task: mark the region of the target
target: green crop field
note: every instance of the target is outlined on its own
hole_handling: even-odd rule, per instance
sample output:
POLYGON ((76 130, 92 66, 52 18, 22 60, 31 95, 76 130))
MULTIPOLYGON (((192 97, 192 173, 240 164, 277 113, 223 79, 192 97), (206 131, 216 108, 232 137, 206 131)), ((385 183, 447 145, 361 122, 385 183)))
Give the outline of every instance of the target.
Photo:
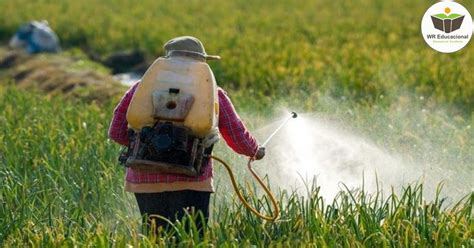
MULTIPOLYGON (((1 149, 0 186, 0 239, 5 247, 37 246, 75 246, 122 247, 128 244, 136 246, 150 246, 154 244, 173 244, 177 236, 184 245, 252 245, 266 246, 271 244, 329 246, 393 246, 397 247, 418 246, 438 246, 467 247, 473 244, 473 219, 474 193, 447 207, 442 197, 437 197, 431 202, 424 201, 421 184, 408 186, 398 194, 386 194, 384 199, 381 194, 367 195, 360 191, 342 191, 331 203, 323 200, 316 185, 310 186, 309 195, 304 198, 292 192, 281 192, 279 201, 283 211, 280 221, 273 223, 266 223, 247 211, 236 201, 232 199, 232 191, 217 190, 219 194, 225 194, 224 202, 214 200, 212 207, 213 216, 203 239, 199 241, 196 230, 186 231, 183 224, 192 220, 192 216, 177 224, 174 230, 151 237, 140 235, 140 219, 133 198, 122 190, 123 170, 116 162, 118 147, 106 139, 106 129, 111 113, 111 106, 74 104, 59 98, 48 99, 37 94, 20 91, 10 86, 1 86, 0 91, 1 130, 0 135, 1 149)), ((250 201, 263 210, 268 203, 267 199, 250 196, 250 201)), ((222 180, 226 175, 218 175, 222 180)), ((221 147, 217 153, 223 152, 221 147)))
MULTIPOLYGON (((474 74, 469 72, 474 65, 474 46, 470 45, 456 54, 442 55, 429 48, 423 40, 420 30, 421 18, 430 4, 422 1, 395 1, 371 0, 347 1, 343 0, 327 1, 276 1, 264 0, 250 3, 244 0, 230 1, 156 1, 104 0, 62 1, 44 0, 40 1, 17 0, 13 1, 0 1, 0 8, 4 14, 0 15, 0 39, 8 39, 15 31, 19 24, 31 19, 47 19, 58 34, 65 47, 78 46, 88 48, 101 54, 123 49, 139 48, 145 50, 152 58, 163 54, 162 46, 167 40, 180 35, 192 35, 201 39, 210 54, 219 54, 223 58, 221 62, 211 62, 219 84, 238 93, 259 110, 272 105, 275 99, 284 98, 294 104, 301 104, 307 109, 314 109, 314 99, 326 94, 336 97, 344 97, 363 102, 370 102, 381 95, 393 98, 408 91, 444 103, 453 104, 471 113, 474 107, 474 74)), ((459 1, 468 9, 474 10, 473 1, 459 1)))
MULTIPOLYGON (((104 0, 58 1, 0 0, 0 45, 5 46, 20 24, 33 19, 47 19, 60 38, 65 53, 57 55, 39 55, 8 70, 0 69, 0 246, 9 247, 145 247, 173 245, 209 247, 291 247, 474 247, 474 187, 472 181, 474 158, 474 46, 470 44, 460 51, 449 55, 436 52, 426 45, 420 31, 421 18, 431 3, 424 1, 348 0, 322 1, 242 1, 202 1, 104 0), (390 169, 422 171, 427 180, 390 187, 368 192, 369 184, 356 189, 339 184, 340 192, 332 199, 324 196, 329 187, 312 178, 306 183, 305 194, 285 188, 276 174, 284 169, 273 166, 271 145, 266 158, 255 167, 269 182, 279 201, 283 216, 275 223, 262 221, 243 207, 229 186, 228 177, 219 165, 214 165, 216 193, 212 197, 209 226, 200 240, 197 230, 185 228, 197 216, 189 215, 169 231, 146 237, 141 231, 141 218, 133 195, 123 191, 124 169, 117 162, 120 147, 107 138, 107 129, 121 88, 109 85, 73 91, 68 94, 45 94, 44 89, 52 85, 61 89, 61 79, 72 85, 85 77, 99 85, 107 81, 107 69, 88 60, 84 55, 93 53, 103 57, 120 50, 142 49, 150 61, 163 54, 162 43, 179 35, 193 35, 202 40, 208 53, 221 55, 222 60, 209 62, 219 85, 226 89, 249 128, 261 139, 284 108, 304 112, 307 127, 314 131, 321 120, 346 127, 345 132, 367 137, 353 146, 363 146, 368 140, 385 153, 403 156, 405 168, 383 168, 379 180, 397 177, 390 169), (40 71, 43 65, 47 73, 37 73, 21 84, 8 76, 12 71, 16 76, 33 68, 40 71), (32 81, 41 80, 48 72, 51 78, 38 87, 32 81), (102 91, 114 91, 97 102, 102 91), (90 71, 101 71, 98 78, 90 71), (74 74, 74 78, 66 80, 68 74, 74 74)), ((269 200, 251 185, 245 186, 246 168, 240 165, 243 159, 232 153, 221 141, 214 153, 233 163, 246 197, 263 212, 269 213, 269 200)), ((473 13, 473 1, 458 1, 473 13)), ((303 129, 295 139, 310 139, 303 129)), ((0 48, 0 58, 4 58, 4 48, 0 48)), ((338 142, 353 141, 339 137, 338 142)))

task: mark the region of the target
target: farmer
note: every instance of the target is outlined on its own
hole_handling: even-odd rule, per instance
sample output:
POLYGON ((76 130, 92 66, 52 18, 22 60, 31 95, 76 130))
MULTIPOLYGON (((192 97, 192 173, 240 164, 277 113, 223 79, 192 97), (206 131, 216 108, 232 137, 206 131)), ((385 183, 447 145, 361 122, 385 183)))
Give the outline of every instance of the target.
MULTIPOLYGON (((160 218, 154 218, 158 215, 164 217, 172 222, 181 219, 187 211, 194 209, 196 213, 201 213, 204 218, 197 218, 196 225, 202 231, 208 220, 210 194, 214 191, 212 178, 213 176, 212 159, 203 166, 203 173, 198 176, 188 176, 180 174, 152 173, 126 168, 125 190, 134 193, 142 216, 151 216, 146 221, 150 224, 155 222, 157 226, 167 227, 168 222, 160 218)), ((258 160, 263 158, 265 154, 264 148, 259 146, 256 140, 248 131, 236 112, 230 99, 225 91, 218 87, 218 101, 219 105, 218 128, 221 135, 228 145, 237 153, 251 157, 258 160)), ((126 118, 127 110, 138 86, 142 82, 138 81, 128 90, 114 110, 114 115, 109 130, 109 138, 122 145, 127 146, 129 142, 127 129, 128 123, 126 118)), ((216 58, 217 56, 207 55, 201 42, 193 37, 185 36, 170 40, 163 46, 168 56, 197 56, 203 58, 216 58)))

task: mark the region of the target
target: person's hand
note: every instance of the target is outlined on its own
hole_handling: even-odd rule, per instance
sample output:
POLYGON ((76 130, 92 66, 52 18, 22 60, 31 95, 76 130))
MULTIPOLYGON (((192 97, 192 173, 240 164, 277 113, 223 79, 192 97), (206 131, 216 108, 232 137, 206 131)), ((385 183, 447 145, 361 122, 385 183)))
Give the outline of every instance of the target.
POLYGON ((258 150, 255 156, 255 160, 259 160, 263 158, 265 155, 265 147, 259 146, 258 150))

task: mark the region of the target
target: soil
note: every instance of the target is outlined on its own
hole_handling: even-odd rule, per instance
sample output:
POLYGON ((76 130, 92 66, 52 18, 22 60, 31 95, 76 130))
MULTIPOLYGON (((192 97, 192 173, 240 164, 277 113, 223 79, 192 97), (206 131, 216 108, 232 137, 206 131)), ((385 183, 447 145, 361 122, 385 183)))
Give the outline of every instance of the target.
POLYGON ((20 88, 27 89, 36 88, 45 93, 51 95, 61 94, 65 96, 90 102, 92 101, 101 103, 112 97, 118 97, 125 91, 126 87, 119 82, 113 79, 112 75, 104 68, 100 65, 87 59, 87 57, 70 55, 66 53, 56 54, 41 54, 31 55, 19 50, 11 50, 0 47, 0 84, 4 84, 9 82, 15 84, 20 88))

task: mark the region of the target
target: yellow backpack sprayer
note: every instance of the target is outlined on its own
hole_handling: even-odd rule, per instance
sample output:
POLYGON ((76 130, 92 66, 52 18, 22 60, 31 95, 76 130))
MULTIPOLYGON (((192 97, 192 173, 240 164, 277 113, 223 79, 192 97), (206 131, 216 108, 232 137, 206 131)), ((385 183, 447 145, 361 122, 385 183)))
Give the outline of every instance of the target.
MULTIPOLYGON (((263 219, 272 221, 278 218, 279 211, 277 202, 268 188, 252 168, 253 157, 248 162, 248 168, 257 181, 268 195, 275 209, 274 216, 264 216, 249 205, 240 192, 231 169, 227 163, 221 159, 211 155, 213 146, 219 139, 217 124, 218 120, 219 107, 216 82, 213 73, 199 53, 173 51, 165 57, 158 58, 149 68, 142 78, 130 103, 127 113, 127 120, 129 124, 129 145, 127 153, 122 160, 126 166, 137 170, 168 173, 178 173, 196 177, 202 173, 202 168, 211 158, 223 164, 229 173, 232 184, 239 198, 246 207, 263 219)), ((296 118, 296 113, 292 113, 292 116, 276 129, 263 144, 263 148, 277 132, 292 118, 296 118)))

